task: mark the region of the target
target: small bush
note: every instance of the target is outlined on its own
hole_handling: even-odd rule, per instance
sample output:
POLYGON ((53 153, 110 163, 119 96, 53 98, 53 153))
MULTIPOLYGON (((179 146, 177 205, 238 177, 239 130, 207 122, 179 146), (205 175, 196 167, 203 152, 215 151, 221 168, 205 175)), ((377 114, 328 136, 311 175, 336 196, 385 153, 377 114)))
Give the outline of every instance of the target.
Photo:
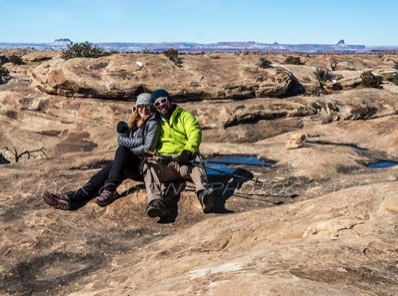
POLYGON ((371 71, 366 71, 361 74, 362 84, 363 86, 373 88, 379 88, 382 81, 382 76, 373 74, 371 71))
POLYGON ((284 63, 286 64, 301 65, 305 65, 303 64, 305 63, 301 62, 300 57, 297 57, 289 56, 285 59, 284 63))
POLYGON ((336 71, 337 67, 337 63, 338 65, 337 61, 333 60, 332 62, 331 60, 330 66, 332 70, 332 71, 336 71))
POLYGON ((87 58, 96 58, 109 55, 109 53, 104 51, 104 50, 95 45, 92 45, 90 42, 86 41, 87 42, 79 43, 70 43, 67 50, 63 51, 61 57, 67 60, 68 59, 80 57, 87 58))
POLYGON ((257 63, 258 67, 263 68, 272 68, 272 62, 266 59, 262 58, 260 58, 260 60, 258 64, 257 63))
POLYGON ((21 65, 25 64, 22 59, 22 58, 18 56, 13 54, 13 56, 12 54, 9 58, 9 62, 10 62, 15 65, 21 65))
POLYGON ((395 62, 394 60, 394 65, 395 63, 394 68, 398 70, 398 62, 395 62))
POLYGON ((4 64, 9 62, 9 60, 4 54, 0 53, 0 66, 4 64))
POLYGON ((0 66, 0 76, 4 76, 9 75, 9 70, 5 68, 2 66, 0 66))
POLYGON ((163 52, 163 54, 171 60, 176 66, 180 67, 182 66, 182 62, 180 58, 178 56, 178 51, 175 49, 171 48, 163 52))
POLYGON ((4 84, 8 81, 7 77, 9 76, 9 72, 8 69, 7 69, 2 66, 0 66, 0 84, 4 84))
POLYGON ((320 68, 317 67, 314 73, 315 73, 317 79, 321 82, 331 81, 336 77, 330 71, 326 69, 320 68))

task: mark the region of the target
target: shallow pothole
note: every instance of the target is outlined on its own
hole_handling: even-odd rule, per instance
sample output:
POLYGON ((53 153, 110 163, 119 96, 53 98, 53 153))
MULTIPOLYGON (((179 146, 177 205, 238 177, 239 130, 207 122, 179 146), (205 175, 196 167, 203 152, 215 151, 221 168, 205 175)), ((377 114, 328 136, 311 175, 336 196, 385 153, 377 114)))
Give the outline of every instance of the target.
POLYGON ((367 164, 366 167, 369 168, 376 169, 385 168, 389 168, 397 165, 398 163, 398 162, 394 161, 386 160, 381 160, 379 161, 367 164))
POLYGON ((276 162, 262 160, 253 155, 219 155, 208 158, 204 162, 206 169, 208 175, 233 174, 237 171, 235 167, 241 165, 245 166, 268 167, 272 166, 276 162))

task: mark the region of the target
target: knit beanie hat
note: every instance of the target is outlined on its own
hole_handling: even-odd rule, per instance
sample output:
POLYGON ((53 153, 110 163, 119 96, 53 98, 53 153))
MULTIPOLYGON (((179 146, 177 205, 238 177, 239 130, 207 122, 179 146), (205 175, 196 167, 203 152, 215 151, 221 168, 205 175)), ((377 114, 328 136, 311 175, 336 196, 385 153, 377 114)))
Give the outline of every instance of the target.
POLYGON ((142 94, 138 95, 136 102, 136 106, 141 105, 148 105, 152 106, 151 95, 152 94, 146 93, 140 93, 142 94))
POLYGON ((153 92, 152 91, 151 98, 152 102, 155 102, 158 98, 163 97, 167 97, 168 100, 170 100, 170 96, 168 92, 166 90, 162 89, 158 89, 153 92))

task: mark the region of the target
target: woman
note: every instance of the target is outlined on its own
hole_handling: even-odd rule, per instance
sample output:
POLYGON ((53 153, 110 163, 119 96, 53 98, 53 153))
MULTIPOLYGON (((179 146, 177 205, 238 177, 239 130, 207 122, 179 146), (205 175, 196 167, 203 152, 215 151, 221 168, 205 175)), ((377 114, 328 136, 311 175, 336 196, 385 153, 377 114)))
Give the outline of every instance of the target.
POLYGON ((144 150, 154 150, 158 140, 160 131, 158 118, 152 104, 150 93, 142 93, 137 98, 136 105, 129 119, 128 123, 123 122, 119 122, 117 126, 119 146, 116 151, 114 160, 97 173, 83 186, 75 191, 57 194, 52 194, 48 192, 44 192, 42 196, 45 202, 51 206, 64 210, 70 210, 75 202, 90 198, 97 196, 96 203, 100 206, 104 206, 112 202, 117 195, 116 188, 122 181, 128 177, 136 177, 142 174, 140 167, 144 156, 144 150))

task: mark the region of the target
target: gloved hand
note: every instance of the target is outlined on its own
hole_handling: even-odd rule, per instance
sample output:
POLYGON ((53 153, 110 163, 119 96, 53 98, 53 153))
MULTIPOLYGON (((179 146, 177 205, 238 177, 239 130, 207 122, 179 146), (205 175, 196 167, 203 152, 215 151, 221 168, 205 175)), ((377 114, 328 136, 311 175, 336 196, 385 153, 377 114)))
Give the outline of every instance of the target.
POLYGON ((176 162, 180 165, 188 165, 191 158, 192 154, 191 152, 187 150, 183 150, 181 154, 178 157, 177 155, 176 162))
POLYGON ((126 133, 128 130, 128 126, 126 122, 122 121, 120 121, 119 123, 118 121, 117 128, 117 132, 120 133, 126 133))
POLYGON ((172 161, 172 157, 170 156, 160 156, 159 158, 159 162, 164 165, 166 165, 172 161))

